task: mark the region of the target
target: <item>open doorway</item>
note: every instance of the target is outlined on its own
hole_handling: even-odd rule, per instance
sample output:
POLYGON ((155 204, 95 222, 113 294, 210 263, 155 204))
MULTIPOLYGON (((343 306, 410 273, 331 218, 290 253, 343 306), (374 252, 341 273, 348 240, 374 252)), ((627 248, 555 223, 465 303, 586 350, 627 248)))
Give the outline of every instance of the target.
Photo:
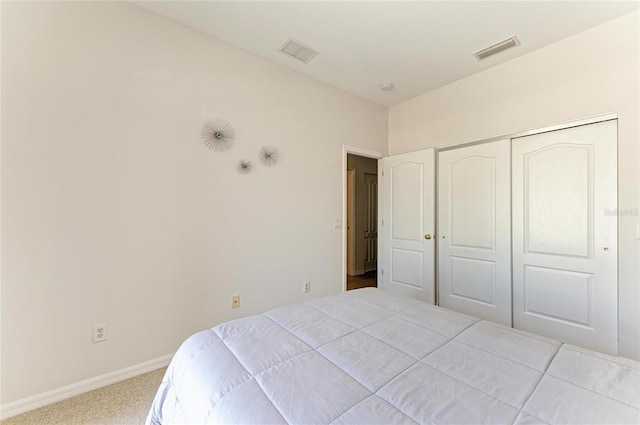
POLYGON ((348 153, 346 163, 346 233, 346 291, 366 287, 377 287, 378 230, 378 159, 358 155, 353 153, 348 153))

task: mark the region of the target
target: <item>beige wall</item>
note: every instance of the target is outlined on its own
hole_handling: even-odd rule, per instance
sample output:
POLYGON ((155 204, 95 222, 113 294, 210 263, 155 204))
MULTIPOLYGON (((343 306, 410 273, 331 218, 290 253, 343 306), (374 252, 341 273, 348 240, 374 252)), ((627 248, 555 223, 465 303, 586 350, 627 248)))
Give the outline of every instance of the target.
POLYGON ((357 98, 232 47, 220 41, 124 2, 2 2, 2 346, 1 383, 3 404, 173 353, 186 336, 222 321, 342 290, 342 230, 333 230, 334 219, 342 218, 343 144, 386 153, 388 109, 357 98), (235 147, 222 154, 206 149, 200 139, 200 127, 210 118, 224 118, 234 125, 237 135, 235 147), (270 169, 258 165, 257 152, 260 145, 277 145, 282 156, 278 165, 270 169), (92 324, 107 323, 109 341, 92 344, 92 324), (240 175, 234 167, 244 157, 256 165, 251 175, 240 175), (230 310, 230 297, 241 295, 241 309, 230 310), (312 293, 302 294, 304 280, 312 281, 312 293))
POLYGON ((636 227, 640 222, 640 105, 640 14, 635 12, 579 34, 391 108, 389 116, 389 150, 391 155, 431 147, 441 147, 459 144, 615 111, 619 118, 619 209, 622 213, 619 219, 619 323, 620 355, 640 359, 640 247, 640 241, 636 239, 636 227))

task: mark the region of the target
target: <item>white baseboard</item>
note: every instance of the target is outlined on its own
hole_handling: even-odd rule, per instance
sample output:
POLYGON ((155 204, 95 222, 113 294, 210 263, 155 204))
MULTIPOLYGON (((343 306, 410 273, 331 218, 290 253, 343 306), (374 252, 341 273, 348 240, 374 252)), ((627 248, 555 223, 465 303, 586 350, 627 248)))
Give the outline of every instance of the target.
POLYGON ((60 401, 127 379, 161 368, 168 365, 173 355, 168 355, 162 357, 135 365, 102 375, 38 394, 5 404, 0 407, 0 420, 1 420, 60 401))

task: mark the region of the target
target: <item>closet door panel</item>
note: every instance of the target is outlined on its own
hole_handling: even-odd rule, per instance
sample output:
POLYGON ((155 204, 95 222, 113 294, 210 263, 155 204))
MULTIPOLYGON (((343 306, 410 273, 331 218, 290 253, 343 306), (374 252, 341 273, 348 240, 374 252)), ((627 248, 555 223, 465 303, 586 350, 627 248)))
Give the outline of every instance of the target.
POLYGON ((617 354, 617 221, 615 216, 607 216, 604 212, 617 207, 617 182, 616 159, 617 126, 615 120, 598 123, 514 139, 512 146, 513 188, 513 293, 514 327, 552 337, 567 342, 611 354, 617 354))
POLYGON ((472 301, 472 302, 481 303, 491 308, 495 307, 495 261, 491 261, 450 256, 449 260, 450 270, 450 274, 451 296, 472 301))
POLYGON ((458 247, 465 247, 490 250, 494 249, 495 219, 494 213, 495 191, 495 175, 496 159, 492 157, 484 157, 472 156, 450 163, 448 172, 450 180, 450 225, 451 245, 458 247))
POLYGON ((593 178, 591 164, 594 150, 592 145, 563 145, 551 145, 529 153, 524 154, 524 185, 525 241, 526 252, 575 257, 587 257, 592 246, 593 236, 592 232, 593 210, 592 206, 593 178))
POLYGON ((524 276, 525 308, 528 314, 552 320, 559 320, 583 326, 589 326, 589 312, 592 290, 593 274, 531 266, 524 266, 524 276))
POLYGON ((496 142, 439 152, 438 206, 439 230, 438 234, 439 250, 439 305, 458 311, 511 326, 510 231, 510 140, 496 142))

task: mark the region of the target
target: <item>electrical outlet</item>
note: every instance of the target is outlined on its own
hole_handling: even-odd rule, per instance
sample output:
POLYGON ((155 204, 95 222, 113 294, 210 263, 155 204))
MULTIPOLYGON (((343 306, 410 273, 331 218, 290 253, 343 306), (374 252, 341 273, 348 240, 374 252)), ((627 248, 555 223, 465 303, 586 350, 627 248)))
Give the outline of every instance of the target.
POLYGON ((240 296, 238 295, 234 295, 236 296, 232 296, 231 302, 231 306, 233 309, 241 307, 240 306, 240 296))
POLYGON ((93 342, 95 343, 105 341, 107 340, 107 325, 105 324, 101 324, 99 325, 94 325, 93 328, 93 342))
POLYGON ((311 282, 309 281, 305 281, 304 284, 303 288, 303 292, 306 293, 310 292, 311 288, 311 282))

